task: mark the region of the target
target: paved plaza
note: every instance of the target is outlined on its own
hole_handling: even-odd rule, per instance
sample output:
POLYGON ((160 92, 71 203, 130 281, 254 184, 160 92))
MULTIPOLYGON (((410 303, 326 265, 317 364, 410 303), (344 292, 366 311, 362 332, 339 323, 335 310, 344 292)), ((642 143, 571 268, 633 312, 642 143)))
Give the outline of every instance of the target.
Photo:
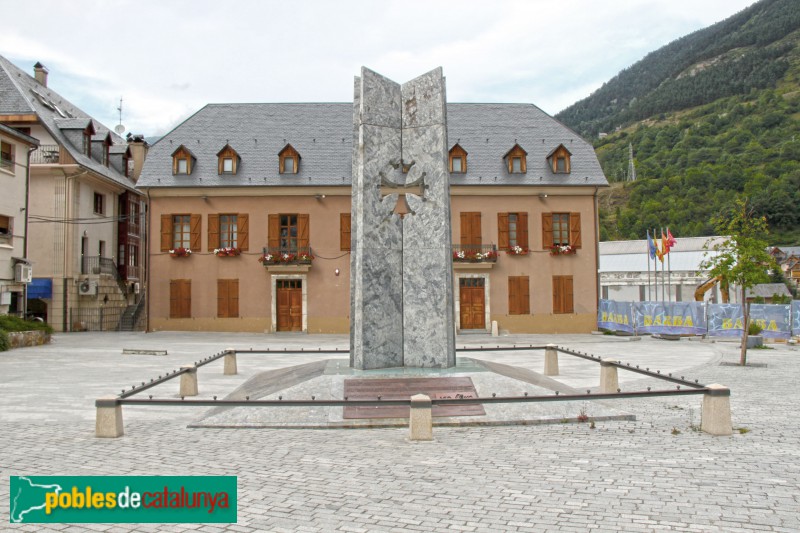
MULTIPOLYGON (((0 352, 0 529, 19 531, 237 531, 781 531, 800 532, 800 426, 797 385, 800 380, 800 348, 780 344, 749 352, 749 362, 765 365, 742 368, 723 364, 739 361, 737 344, 645 338, 634 342, 624 338, 592 335, 460 336, 457 346, 555 344, 732 388, 733 437, 713 437, 699 431, 701 395, 616 401, 613 407, 635 414, 637 420, 524 426, 434 428, 434 442, 408 442, 406 429, 215 429, 186 427, 204 414, 206 408, 124 406, 125 437, 114 439, 94 438, 94 401, 227 348, 347 348, 347 336, 269 335, 210 333, 55 334, 52 345, 0 352), (9 475, 238 475, 238 524, 222 524, 37 524, 9 525, 9 475), (122 355, 123 348, 168 350, 167 356, 122 355)), ((223 396, 262 371, 330 358, 331 354, 292 354, 264 355, 239 353, 237 376, 223 376, 221 360, 198 370, 200 397, 223 396)), ((570 387, 596 389, 600 374, 597 363, 561 355, 559 380, 570 387)), ((542 372, 544 353, 488 352, 468 356, 542 372)), ((665 386, 636 374, 620 372, 620 385, 623 391, 665 386)), ((175 379, 151 390, 158 397, 176 397, 175 379)))

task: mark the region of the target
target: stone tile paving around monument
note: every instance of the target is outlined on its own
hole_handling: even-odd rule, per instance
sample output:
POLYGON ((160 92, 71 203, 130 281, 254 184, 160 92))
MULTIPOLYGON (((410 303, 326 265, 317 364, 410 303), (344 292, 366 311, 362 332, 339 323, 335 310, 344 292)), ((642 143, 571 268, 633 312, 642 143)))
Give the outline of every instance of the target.
MULTIPOLYGON (((477 531, 800 531, 800 430, 796 384, 800 379, 800 348, 772 344, 775 349, 750 351, 750 360, 768 367, 737 368, 718 364, 739 360, 734 343, 672 342, 646 338, 639 342, 593 336, 461 337, 457 344, 557 343, 593 353, 671 371, 686 369, 686 376, 731 387, 734 436, 712 437, 694 429, 699 423, 701 396, 629 400, 613 404, 638 415, 635 422, 607 422, 529 426, 434 428, 434 443, 408 442, 406 429, 314 430, 253 430, 187 429, 187 423, 197 416, 178 408, 124 408, 126 437, 118 439, 94 439, 94 399, 230 346, 346 346, 347 338, 336 336, 264 336, 160 333, 156 334, 57 334, 53 345, 0 353, 0 529, 15 531, 203 531, 477 531), (9 525, 9 475, 237 475, 239 505, 238 524, 52 524, 9 525), (169 349, 168 357, 119 355, 122 348, 160 347, 169 349)), ((264 357, 240 356, 238 376, 222 376, 221 362, 199 371, 200 395, 224 394, 260 370, 314 360, 315 355, 264 357)), ((574 386, 595 386, 599 369, 560 358, 562 379, 574 386)), ((541 370, 543 355, 525 357, 501 352, 480 357, 541 370)), ((656 383, 620 374, 623 390, 639 389, 656 383)), ((175 395, 168 383, 163 394, 175 395)))

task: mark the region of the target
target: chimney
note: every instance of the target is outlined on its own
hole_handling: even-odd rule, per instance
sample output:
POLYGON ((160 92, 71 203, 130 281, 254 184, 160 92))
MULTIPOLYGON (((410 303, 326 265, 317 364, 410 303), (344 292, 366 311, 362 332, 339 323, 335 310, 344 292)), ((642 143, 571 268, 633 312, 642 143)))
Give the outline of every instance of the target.
POLYGON ((128 134, 127 139, 129 148, 131 152, 131 156, 133 160, 133 171, 130 176, 133 181, 137 182, 141 172, 149 147, 148 143, 145 140, 143 135, 136 135, 128 134))
POLYGON ((34 76, 37 82, 43 86, 47 88, 47 83, 48 71, 46 67, 39 62, 34 65, 34 76))

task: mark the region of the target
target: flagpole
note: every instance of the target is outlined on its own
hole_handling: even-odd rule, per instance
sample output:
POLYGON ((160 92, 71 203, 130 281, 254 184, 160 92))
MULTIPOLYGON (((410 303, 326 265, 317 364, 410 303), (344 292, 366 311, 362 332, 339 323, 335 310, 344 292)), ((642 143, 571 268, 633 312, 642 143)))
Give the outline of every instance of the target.
POLYGON ((662 303, 666 301, 665 292, 666 287, 665 272, 665 263, 663 259, 666 251, 664 245, 664 239, 663 228, 661 228, 661 240, 662 254, 661 259, 662 281, 662 303))
MULTIPOLYGON (((668 279, 670 299, 671 302, 671 258, 668 254, 667 259, 667 263, 668 279)), ((667 238, 669 243, 671 243, 671 240, 669 236, 670 234, 668 226, 667 228, 667 238)), ((676 302, 677 300, 677 293, 676 295, 676 302)), ((671 248, 671 244, 670 245, 670 250, 671 248)))
POLYGON ((649 230, 646 230, 647 237, 646 242, 646 248, 647 268, 648 282, 647 286, 648 290, 647 293, 648 301, 652 301, 652 290, 650 274, 650 241, 649 230))

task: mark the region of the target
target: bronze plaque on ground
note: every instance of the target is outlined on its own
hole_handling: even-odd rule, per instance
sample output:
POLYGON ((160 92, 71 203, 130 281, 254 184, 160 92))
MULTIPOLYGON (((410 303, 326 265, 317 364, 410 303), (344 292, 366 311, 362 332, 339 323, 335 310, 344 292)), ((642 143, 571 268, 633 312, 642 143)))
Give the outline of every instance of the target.
MULTIPOLYGON (((344 397, 350 400, 376 400, 380 396, 382 400, 406 400, 417 394, 427 394, 431 399, 462 398, 478 398, 477 392, 470 377, 450 377, 446 378, 409 378, 371 379, 356 378, 344 380, 344 397)), ((343 419, 402 418, 408 418, 410 406, 376 405, 374 406, 345 406, 343 415, 343 419)), ((486 415, 482 403, 439 406, 435 405, 431 408, 433 417, 486 415)))

